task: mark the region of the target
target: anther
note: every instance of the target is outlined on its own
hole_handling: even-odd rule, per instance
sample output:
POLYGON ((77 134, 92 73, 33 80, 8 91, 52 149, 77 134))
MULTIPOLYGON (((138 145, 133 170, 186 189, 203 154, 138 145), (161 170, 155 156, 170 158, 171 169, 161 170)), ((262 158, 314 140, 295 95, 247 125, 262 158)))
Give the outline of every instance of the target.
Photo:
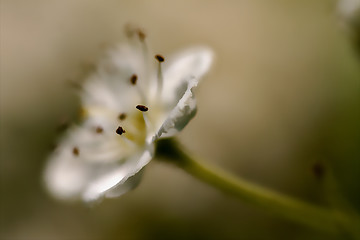
POLYGON ((165 60, 166 59, 162 56, 158 54, 159 55, 155 55, 155 58, 160 62, 164 62, 165 60))
POLYGON ((78 156, 79 156, 79 151, 78 147, 74 147, 72 151, 73 155, 78 156))
POLYGON ((138 36, 140 40, 140 41, 144 41, 146 37, 146 34, 140 29, 138 29, 137 32, 138 36))
POLYGON ((148 107, 147 107, 143 105, 137 105, 136 108, 141 111, 144 112, 148 111, 148 107))
POLYGON ((103 133, 103 128, 99 126, 97 127, 96 127, 95 131, 97 131, 95 132, 99 134, 103 133))
POLYGON ((136 85, 136 84, 138 77, 136 74, 133 74, 130 78, 130 80, 131 84, 136 85))
POLYGON ((119 126, 116 131, 117 134, 121 135, 126 132, 121 126, 119 126))
POLYGON ((118 119, 121 120, 121 121, 126 119, 127 115, 124 113, 122 113, 118 115, 118 119))

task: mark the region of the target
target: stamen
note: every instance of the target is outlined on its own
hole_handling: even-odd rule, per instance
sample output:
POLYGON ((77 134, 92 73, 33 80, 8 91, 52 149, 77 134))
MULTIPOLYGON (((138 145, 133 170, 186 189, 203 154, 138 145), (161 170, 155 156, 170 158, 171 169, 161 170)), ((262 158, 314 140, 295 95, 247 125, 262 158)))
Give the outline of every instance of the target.
POLYGON ((79 156, 79 151, 78 147, 74 147, 72 151, 73 155, 78 156, 79 156))
POLYGON ((138 79, 138 76, 135 74, 133 74, 130 78, 130 82, 132 85, 136 85, 137 91, 138 91, 142 101, 146 103, 147 101, 146 97, 144 93, 140 87, 140 86, 136 84, 138 79))
POLYGON ((126 132, 121 126, 119 126, 116 131, 117 134, 122 135, 123 133, 127 133, 126 132))
POLYGON ((96 127, 95 131, 97 131, 95 132, 99 134, 103 133, 103 128, 99 126, 97 127, 96 127))
MULTIPOLYGON (((143 29, 140 28, 131 24, 127 24, 126 26, 125 24, 125 32, 128 37, 131 41, 136 47, 139 43, 133 41, 138 39, 136 38, 137 36, 140 43, 141 49, 142 47, 143 62, 146 63, 148 62, 148 48, 146 42, 146 35, 143 29)), ((147 99, 144 93, 141 88, 137 85, 138 91, 142 101, 146 103, 147 99)), ((138 77, 135 73, 130 77, 130 81, 132 85, 136 85, 138 77)), ((149 64, 145 64, 144 69, 144 76, 148 76, 149 74, 149 64)))
POLYGON ((123 136, 125 137, 122 137, 122 140, 128 145, 133 146, 131 147, 137 146, 136 142, 135 142, 127 137, 123 136))
POLYGON ((155 57, 158 61, 159 62, 158 67, 157 78, 158 78, 157 95, 160 96, 161 96, 163 85, 163 77, 161 63, 165 61, 164 57, 160 55, 155 55, 155 57))
POLYGON ((119 114, 118 119, 122 121, 126 119, 125 118, 128 116, 124 113, 120 113, 122 114, 119 114))
MULTIPOLYGON (((83 113, 82 116, 83 118, 87 117, 91 117, 104 116, 109 119, 113 119, 115 120, 116 118, 120 119, 120 116, 122 114, 118 114, 118 113, 113 111, 113 110, 101 107, 84 107, 82 113, 83 113)), ((125 115, 121 117, 122 118, 126 117, 126 114, 124 114, 125 115)))
POLYGON ((137 80, 138 78, 136 74, 133 74, 130 78, 130 80, 131 84, 136 85, 137 80))
POLYGON ((147 128, 147 130, 152 129, 152 127, 151 122, 150 122, 148 117, 146 113, 144 112, 142 113, 145 124, 147 128))
POLYGON ((144 31, 140 28, 130 23, 129 23, 124 26, 125 35, 126 34, 128 38, 133 38, 135 34, 137 35, 140 41, 144 41, 146 37, 146 35, 144 31))
POLYGON ((144 112, 148 111, 148 107, 147 107, 143 105, 137 105, 136 108, 141 111, 144 112))
MULTIPOLYGON (((146 42, 146 35, 145 31, 141 28, 137 26, 130 23, 126 24, 124 29, 127 36, 131 42, 133 44, 137 47, 140 42, 140 46, 142 51, 143 58, 143 62, 146 63, 148 62, 148 56, 149 56, 148 52, 148 48, 146 42), (134 40, 138 40, 140 41, 138 42, 134 40)), ((149 64, 145 64, 144 69, 144 76, 148 76, 149 71, 149 64)))
POLYGON ((155 55, 155 58, 160 62, 164 62, 165 61, 164 57, 158 54, 159 55, 155 55))
POLYGON ((138 29, 137 32, 138 36, 140 40, 140 41, 144 42, 145 38, 146 38, 146 34, 144 33, 145 32, 140 29, 138 29))
POLYGON ((146 41, 146 35, 143 30, 139 29, 138 28, 137 32, 141 45, 142 52, 143 58, 144 64, 145 62, 144 72, 144 76, 148 76, 150 71, 149 66, 150 68, 150 64, 145 64, 148 62, 149 54, 148 47, 146 41))

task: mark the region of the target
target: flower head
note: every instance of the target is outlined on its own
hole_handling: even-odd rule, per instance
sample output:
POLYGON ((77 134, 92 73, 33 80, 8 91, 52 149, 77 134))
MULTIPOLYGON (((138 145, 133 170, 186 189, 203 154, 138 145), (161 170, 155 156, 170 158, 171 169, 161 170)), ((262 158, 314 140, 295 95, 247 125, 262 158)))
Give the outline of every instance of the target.
POLYGON ((144 35, 140 34, 137 42, 133 38, 130 43, 119 45, 109 50, 99 62, 94 73, 90 75, 81 88, 82 120, 80 124, 72 126, 60 140, 58 147, 50 156, 45 172, 45 183, 52 194, 61 199, 81 199, 85 201, 93 201, 103 197, 114 197, 119 196, 136 186, 141 177, 141 170, 152 158, 154 154, 154 145, 157 140, 166 137, 171 137, 183 129, 196 112, 196 102, 193 91, 201 77, 209 70, 213 57, 212 51, 205 47, 194 47, 179 53, 168 59, 161 55, 150 55, 145 44, 144 35))

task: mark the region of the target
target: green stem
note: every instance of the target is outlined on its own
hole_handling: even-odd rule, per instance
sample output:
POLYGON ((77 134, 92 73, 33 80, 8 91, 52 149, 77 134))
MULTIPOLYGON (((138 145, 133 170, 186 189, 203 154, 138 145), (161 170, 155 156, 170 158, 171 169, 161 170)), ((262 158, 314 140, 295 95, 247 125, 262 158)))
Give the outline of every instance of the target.
POLYGON ((222 170, 199 162, 195 160, 189 155, 185 153, 181 147, 172 139, 167 139, 158 141, 156 155, 162 159, 165 157, 170 162, 174 163, 187 172, 197 178, 207 183, 248 203, 263 209, 271 213, 318 230, 348 238, 355 239, 360 239, 360 222, 357 216, 352 216, 340 211, 315 205, 287 196, 251 183, 222 170))

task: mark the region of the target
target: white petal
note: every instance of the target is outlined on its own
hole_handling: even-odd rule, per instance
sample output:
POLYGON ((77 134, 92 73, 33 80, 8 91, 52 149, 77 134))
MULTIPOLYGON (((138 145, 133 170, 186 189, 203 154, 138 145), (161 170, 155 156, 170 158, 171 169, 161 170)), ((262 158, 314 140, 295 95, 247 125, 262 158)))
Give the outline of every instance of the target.
POLYGON ((97 116, 89 118, 80 126, 75 126, 71 128, 63 138, 58 149, 59 152, 64 151, 71 151, 75 147, 79 148, 80 154, 76 157, 85 161, 90 162, 109 163, 121 160, 127 158, 127 156, 133 154, 133 152, 137 151, 137 146, 131 143, 129 143, 121 136, 115 133, 118 126, 115 121, 113 122, 101 117, 97 116), (96 133, 96 129, 98 126, 102 128, 102 133, 96 133))
POLYGON ((135 177, 134 175, 138 173, 151 159, 153 156, 153 151, 150 147, 139 154, 133 156, 121 165, 117 166, 112 166, 112 170, 109 171, 104 174, 93 179, 92 180, 87 187, 82 196, 84 201, 91 202, 96 200, 103 196, 110 197, 116 197, 121 195, 125 193, 135 187, 138 183, 141 175, 135 177))
POLYGON ((170 113, 166 120, 162 124, 154 138, 154 141, 160 138, 170 137, 173 136, 183 129, 191 119, 195 116, 196 112, 196 101, 195 97, 193 93, 193 89, 197 86, 197 79, 191 79, 187 81, 187 88, 184 94, 175 107, 170 113))
POLYGON ((84 167, 85 163, 74 156, 73 155, 70 150, 66 151, 55 151, 50 158, 46 167, 45 172, 44 180, 47 188, 56 198, 65 200, 69 200, 76 199, 80 192, 82 192, 91 176, 91 172, 88 167, 84 167))
POLYGON ((143 172, 144 172, 144 168, 131 177, 129 177, 126 181, 121 184, 117 184, 116 187, 112 188, 107 191, 106 192, 105 197, 109 198, 113 198, 118 197, 124 194, 138 186, 142 178, 143 172))
POLYGON ((183 95, 187 88, 187 83, 189 79, 195 79, 199 80, 209 70, 213 60, 213 52, 209 48, 205 47, 193 47, 176 55, 172 58, 164 62, 164 75, 163 90, 162 97, 168 108, 172 109, 178 102, 183 95))
POLYGON ((94 200, 101 195, 107 190, 124 181, 137 172, 150 161, 153 152, 149 150, 143 150, 141 146, 127 146, 125 142, 122 146, 121 137, 115 133, 113 128, 108 133, 106 123, 102 122, 103 130, 101 134, 96 133, 94 128, 90 128, 89 124, 96 120, 85 122, 82 127, 72 127, 63 138, 60 144, 50 157, 45 170, 45 183, 50 192, 56 197, 62 199, 76 199, 87 194, 87 200, 94 200), (78 153, 74 154, 74 148, 77 148, 78 153))
POLYGON ((129 45, 120 45, 115 48, 108 51, 104 58, 100 60, 96 72, 94 73, 85 81, 81 95, 82 102, 85 107, 94 106, 115 111, 127 111, 136 104, 142 103, 142 97, 139 93, 139 88, 143 92, 147 85, 147 78, 145 70, 147 63, 141 51, 141 50, 129 45), (137 86, 135 86, 130 83, 130 79, 133 74, 138 75, 137 86))

